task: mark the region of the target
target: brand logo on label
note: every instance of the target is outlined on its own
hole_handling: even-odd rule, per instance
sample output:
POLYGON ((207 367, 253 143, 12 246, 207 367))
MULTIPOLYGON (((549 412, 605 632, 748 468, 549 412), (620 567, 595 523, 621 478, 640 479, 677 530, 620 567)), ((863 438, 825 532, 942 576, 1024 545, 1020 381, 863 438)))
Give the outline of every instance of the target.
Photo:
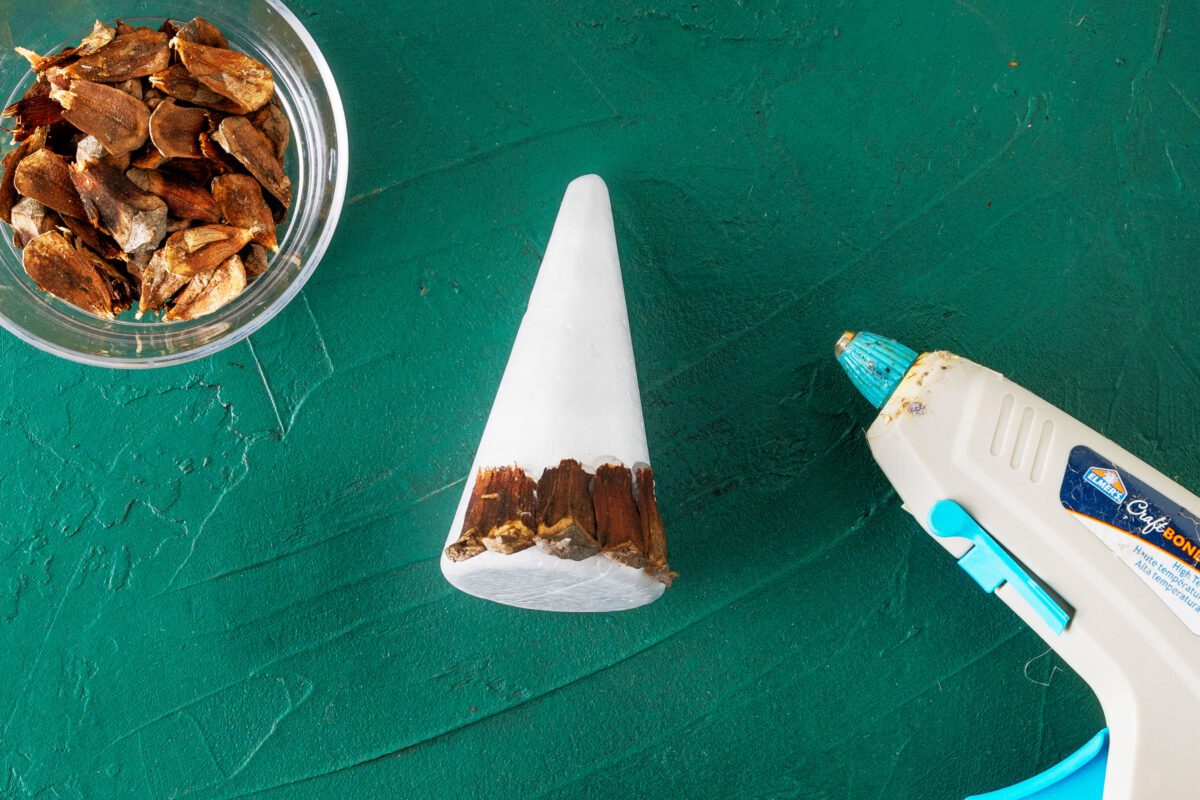
POLYGON ((1128 494, 1124 481, 1116 470, 1099 467, 1092 467, 1084 473, 1084 477, 1087 482, 1099 490, 1115 503, 1119 504, 1123 502, 1128 494))

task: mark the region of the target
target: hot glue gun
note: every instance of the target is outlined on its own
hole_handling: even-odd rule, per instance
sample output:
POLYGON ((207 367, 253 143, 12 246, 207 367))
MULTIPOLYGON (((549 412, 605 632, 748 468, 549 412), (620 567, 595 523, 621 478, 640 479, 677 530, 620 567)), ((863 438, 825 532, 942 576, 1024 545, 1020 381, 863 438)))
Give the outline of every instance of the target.
POLYGON ((871 452, 897 491, 906 509, 983 589, 1001 598, 1091 686, 1101 702, 1108 726, 1067 760, 1032 779, 967 800, 1150 800, 1200 797, 1196 766, 1200 759, 1200 499, 1120 446, 996 372, 946 351, 919 354, 895 341, 869 333, 845 333, 835 347, 837 359, 855 385, 880 412, 866 433, 871 452))

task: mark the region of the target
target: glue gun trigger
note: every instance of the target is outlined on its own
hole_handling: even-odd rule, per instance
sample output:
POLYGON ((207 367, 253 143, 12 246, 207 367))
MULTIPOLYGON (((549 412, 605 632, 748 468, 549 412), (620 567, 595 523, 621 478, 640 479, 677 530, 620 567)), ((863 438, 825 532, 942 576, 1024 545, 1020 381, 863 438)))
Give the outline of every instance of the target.
POLYGON ((1071 615, 959 504, 951 500, 943 500, 934 505, 929 512, 928 527, 932 534, 939 537, 955 537, 969 540, 973 546, 957 562, 986 592, 993 593, 1003 584, 1009 584, 1057 636, 1065 630, 1071 615))

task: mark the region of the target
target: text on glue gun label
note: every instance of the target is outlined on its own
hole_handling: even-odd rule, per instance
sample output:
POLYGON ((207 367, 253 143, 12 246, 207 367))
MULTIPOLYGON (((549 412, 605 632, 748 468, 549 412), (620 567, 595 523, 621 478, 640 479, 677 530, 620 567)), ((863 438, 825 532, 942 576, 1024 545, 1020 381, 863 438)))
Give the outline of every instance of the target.
POLYGON ((1168 499, 1159 492, 1087 447, 1078 446, 1071 452, 1060 493, 1063 507, 1121 557, 1194 633, 1200 634, 1200 517, 1168 499))

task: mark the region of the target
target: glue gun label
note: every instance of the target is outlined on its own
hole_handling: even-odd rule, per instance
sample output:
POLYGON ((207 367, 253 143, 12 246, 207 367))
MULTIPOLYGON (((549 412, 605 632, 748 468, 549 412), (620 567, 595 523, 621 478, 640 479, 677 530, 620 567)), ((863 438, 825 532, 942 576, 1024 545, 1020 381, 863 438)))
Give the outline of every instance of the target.
POLYGON ((1060 493, 1063 507, 1117 554, 1174 612, 1194 634, 1200 635, 1200 516, 1174 503, 1153 488, 1085 446, 1077 446, 1071 452, 1060 493))

